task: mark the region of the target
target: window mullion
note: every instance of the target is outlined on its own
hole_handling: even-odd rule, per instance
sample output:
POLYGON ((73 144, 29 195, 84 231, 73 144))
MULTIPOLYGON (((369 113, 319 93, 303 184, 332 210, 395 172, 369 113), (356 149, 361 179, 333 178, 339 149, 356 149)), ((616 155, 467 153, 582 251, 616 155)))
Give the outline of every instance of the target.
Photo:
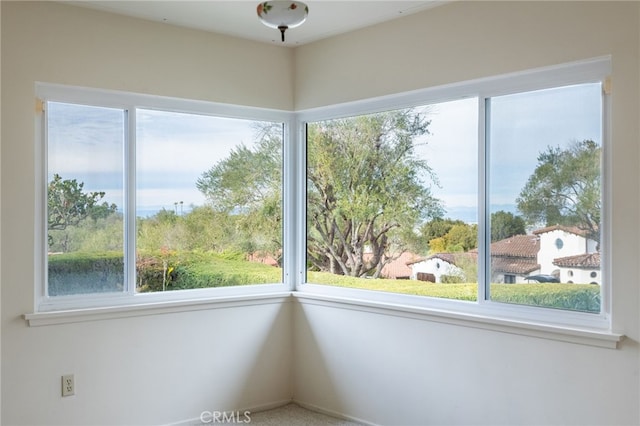
POLYGON ((490 112, 489 99, 481 96, 478 103, 478 189, 478 291, 478 303, 481 304, 490 300, 490 284, 491 280, 490 267, 490 225, 489 221, 490 217, 488 196, 489 180, 489 140, 488 131, 490 124, 490 112))
POLYGON ((612 228, 612 209, 613 203, 611 198, 613 193, 612 180, 613 162, 611 152, 611 96, 610 77, 606 77, 603 81, 602 88, 601 108, 602 126, 601 132, 602 150, 601 166, 603 171, 601 177, 602 210, 601 217, 603 232, 601 233, 600 252, 603 253, 601 264, 602 283, 600 287, 601 305, 601 314, 608 318, 611 313, 612 302, 611 297, 611 288, 613 281, 611 266, 612 264, 611 260, 606 258, 611 254, 613 229, 612 228))
POLYGON ((49 107, 49 102, 45 100, 43 103, 41 128, 39 134, 42 139, 36 146, 39 163, 36 168, 36 180, 39 184, 36 205, 37 210, 44 213, 42 217, 36 216, 36 243, 40 250, 37 249, 35 275, 37 288, 36 295, 36 311, 42 301, 46 300, 49 296, 48 291, 48 214, 48 160, 48 133, 49 107), (42 208, 38 208, 38 203, 42 204, 42 208))
POLYGON ((136 109, 130 106, 125 112, 125 140, 123 157, 124 163, 124 187, 125 195, 124 222, 124 241, 125 287, 124 291, 131 295, 135 294, 136 288, 136 182, 136 109))

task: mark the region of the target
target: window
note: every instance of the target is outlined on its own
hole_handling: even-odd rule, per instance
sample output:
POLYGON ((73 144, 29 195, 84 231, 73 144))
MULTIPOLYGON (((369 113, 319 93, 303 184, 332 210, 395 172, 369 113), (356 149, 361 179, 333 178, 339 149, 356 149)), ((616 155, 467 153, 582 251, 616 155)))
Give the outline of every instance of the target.
POLYGON ((600 269, 601 208, 602 94, 601 83, 595 82, 491 97, 486 100, 487 120, 487 149, 489 153, 488 184, 488 204, 491 211, 506 207, 515 212, 532 231, 520 241, 513 238, 513 247, 507 250, 490 245, 491 259, 491 288, 487 289, 492 300, 505 302, 600 313, 600 291, 586 282, 569 285, 563 278, 569 267, 590 265, 595 271, 600 269), (530 275, 537 283, 528 284, 526 292, 531 296, 516 295, 511 288, 505 294, 499 284, 500 274, 518 270, 530 275))
POLYGON ((134 300, 172 300, 216 293, 296 290, 321 293, 450 312, 604 328, 609 327, 606 199, 607 105, 602 83, 611 66, 606 58, 365 101, 292 113, 40 84, 36 93, 46 101, 43 150, 42 203, 48 201, 41 223, 42 287, 38 293, 40 310, 130 304, 134 300))
POLYGON ((385 100, 357 103, 305 114, 307 162, 306 242, 307 290, 340 294, 342 287, 373 291, 360 297, 428 306, 453 306, 437 302, 443 299, 472 302, 483 312, 501 312, 533 319, 572 310, 598 321, 608 315, 602 303, 606 281, 594 287, 589 279, 601 273, 601 250, 606 244, 606 227, 603 218, 603 156, 606 113, 602 82, 608 71, 608 59, 471 83, 451 88, 438 88, 385 100), (574 269, 588 269, 579 279, 569 279, 574 269), (454 100, 429 102, 429 98, 454 100), (426 296, 424 303, 414 296, 426 296), (506 306, 520 305, 517 311, 506 306))
POLYGON ((88 293, 122 292, 125 284, 124 253, 124 230, 122 210, 124 203, 124 165, 122 159, 125 143, 127 110, 56 102, 49 102, 47 106, 47 162, 48 296, 57 296, 88 293))
POLYGON ((263 122, 138 108, 136 124, 136 291, 141 292, 282 282, 281 188, 282 184, 282 123, 263 122))
POLYGON ((311 282, 427 296, 433 290, 441 297, 457 297, 461 292, 474 299, 477 279, 477 182, 477 97, 377 113, 307 123, 307 278, 311 282), (436 283, 432 285, 416 279, 407 281, 402 278, 434 275, 436 283), (437 283, 449 283, 454 291, 444 293, 437 283))
POLYGON ((181 100, 170 100, 126 94, 42 85, 38 90, 45 100, 44 150, 46 214, 44 219, 44 288, 39 305, 45 310, 50 306, 86 306, 95 299, 97 305, 118 303, 113 297, 126 299, 139 294, 166 293, 184 290, 282 283, 282 203, 284 114, 268 113, 269 119, 251 117, 256 113, 248 108, 241 111, 247 118, 232 117, 211 111, 213 106, 181 100))

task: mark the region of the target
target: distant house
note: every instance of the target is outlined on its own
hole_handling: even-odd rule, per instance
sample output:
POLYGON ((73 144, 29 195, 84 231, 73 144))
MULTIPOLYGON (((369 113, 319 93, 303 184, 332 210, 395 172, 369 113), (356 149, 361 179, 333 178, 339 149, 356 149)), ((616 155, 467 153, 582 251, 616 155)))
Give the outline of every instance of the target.
POLYGON ((576 227, 568 227, 557 225, 535 230, 533 234, 539 237, 541 249, 538 255, 538 260, 544 273, 549 273, 553 274, 559 272, 558 267, 554 263, 557 259, 574 256, 588 254, 597 253, 597 242, 591 239, 587 238, 586 232, 576 227))
POLYGON ((443 277, 448 276, 452 276, 457 277, 461 280, 466 280, 464 269, 465 262, 470 263, 477 263, 477 253, 471 252, 466 253, 440 253, 418 259, 408 264, 411 268, 411 279, 439 283, 443 282, 443 277))
MULTIPOLYGON (((395 259, 384 265, 381 271, 380 275, 382 278, 393 279, 409 279, 412 272, 411 267, 407 265, 420 257, 416 254, 408 252, 404 252, 395 259)), ((374 258, 372 254, 367 252, 363 256, 363 260, 366 262, 370 262, 374 258)))
POLYGON ((418 255, 408 252, 403 252, 398 258, 391 262, 385 265, 382 269, 381 274, 384 278, 395 279, 409 279, 411 275, 412 271, 408 264, 418 258, 418 255))
MULTIPOLYGON (((491 281, 495 283, 519 283, 536 282, 532 277, 540 275, 555 279, 563 283, 582 283, 601 284, 600 257, 596 241, 587 237, 586 233, 578 228, 557 225, 536 230, 530 235, 517 235, 492 243, 490 247, 491 253, 491 281)), ((467 261, 474 255, 477 260, 477 251, 473 250, 467 253, 437 253, 410 263, 412 270, 411 279, 430 281, 440 283, 444 275, 465 276, 460 262, 467 261)))

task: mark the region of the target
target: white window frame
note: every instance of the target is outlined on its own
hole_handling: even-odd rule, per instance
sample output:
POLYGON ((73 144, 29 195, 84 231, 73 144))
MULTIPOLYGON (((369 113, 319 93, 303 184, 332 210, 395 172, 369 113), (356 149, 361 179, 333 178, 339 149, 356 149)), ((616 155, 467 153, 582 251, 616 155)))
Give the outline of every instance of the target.
MULTIPOLYGON (((35 94, 45 107, 47 102, 59 102, 91 106, 121 109, 128 113, 125 122, 125 152, 123 156, 125 171, 125 215, 124 256, 126 284, 122 292, 81 294, 64 296, 48 296, 47 291, 47 224, 46 213, 47 169, 47 134, 46 111, 36 128, 36 156, 37 160, 36 193, 35 289, 34 312, 65 311, 71 310, 136 306, 172 302, 186 303, 195 300, 210 300, 215 301, 235 299, 242 297, 287 293, 293 286, 286 262, 283 271, 283 280, 279 283, 146 293, 137 293, 134 285, 135 279, 135 231, 136 224, 135 209, 136 199, 135 165, 136 141, 136 130, 135 113, 136 109, 157 110, 251 120, 279 122, 284 123, 283 154, 291 143, 290 128, 292 113, 284 111, 247 107, 190 100, 44 83, 37 82, 35 94)), ((287 207, 291 204, 290 195, 283 192, 283 207, 284 221, 289 215, 287 207)), ((283 185, 291 180, 286 162, 283 160, 283 185)), ((283 226, 283 239, 291 239, 290 232, 283 226)))
MULTIPOLYGON (((354 303, 408 307, 421 309, 425 312, 444 312, 485 321, 506 320, 529 324, 542 324, 557 327, 574 327, 601 332, 611 332, 611 285, 610 262, 611 214, 610 185, 611 180, 610 151, 610 103, 608 94, 603 93, 603 125, 602 138, 603 160, 602 178, 603 182, 602 201, 603 229, 601 247, 603 262, 601 266, 603 281, 601 288, 601 313, 587 313, 489 301, 483 284, 488 276, 489 235, 485 226, 478 226, 479 254, 479 278, 477 302, 472 302, 347 288, 303 282, 297 285, 297 297, 318 300, 325 297, 331 300, 347 299, 354 303)), ((486 200, 486 174, 488 166, 485 149, 485 134, 486 126, 485 101, 492 97, 579 84, 606 82, 611 72, 611 58, 607 56, 583 61, 541 68, 432 88, 401 94, 301 111, 297 113, 298 127, 303 129, 307 123, 452 101, 470 97, 478 97, 479 189, 479 225, 488 223, 486 200)), ((305 247, 306 233, 303 214, 299 242, 300 247, 305 247)), ((306 183, 306 170, 299 170, 298 180, 306 183)), ((307 207, 303 194, 298 207, 301 212, 307 207)), ((306 164, 306 153, 300 152, 299 164, 306 164)), ((306 144, 301 142, 302 150, 306 144)))

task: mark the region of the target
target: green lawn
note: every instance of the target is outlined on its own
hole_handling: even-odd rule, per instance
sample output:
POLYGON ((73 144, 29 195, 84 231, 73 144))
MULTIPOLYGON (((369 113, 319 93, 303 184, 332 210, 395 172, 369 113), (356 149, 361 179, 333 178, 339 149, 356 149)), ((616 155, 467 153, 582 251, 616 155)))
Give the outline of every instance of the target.
MULTIPOLYGON (((212 253, 165 254, 149 253, 138 257, 138 291, 162 291, 164 282, 166 290, 172 290, 274 283, 282 282, 282 269, 258 263, 242 260, 236 255, 223 255, 212 253)), ((575 284, 491 284, 492 301, 592 312, 600 312, 600 286, 575 284)), ((477 301, 477 283, 454 284, 440 284, 411 280, 373 279, 357 278, 318 272, 308 272, 308 282, 317 284, 469 301, 477 301)), ((121 255, 89 254, 69 254, 49 256, 49 273, 50 287, 55 283, 57 294, 87 293, 96 291, 96 271, 108 266, 110 270, 122 270, 122 266, 114 267, 121 255), (78 277, 85 277, 87 289, 79 291, 78 277)), ((109 288, 102 291, 113 291, 114 283, 109 282, 109 288)))

